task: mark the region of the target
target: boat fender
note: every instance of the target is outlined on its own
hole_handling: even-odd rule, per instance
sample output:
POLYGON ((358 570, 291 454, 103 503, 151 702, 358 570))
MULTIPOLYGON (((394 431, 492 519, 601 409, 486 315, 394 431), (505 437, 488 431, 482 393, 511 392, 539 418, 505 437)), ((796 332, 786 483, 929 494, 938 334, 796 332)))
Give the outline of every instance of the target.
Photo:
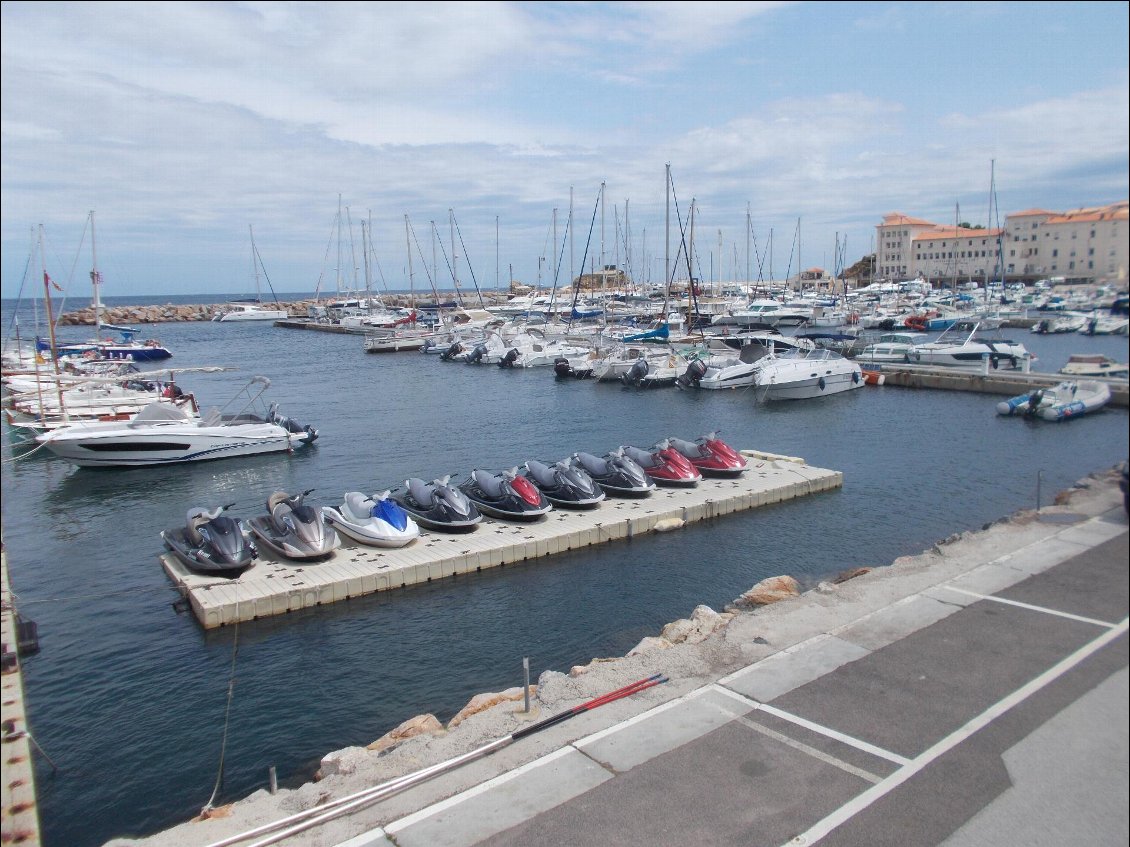
POLYGON ((826 382, 824 377, 820 377, 818 381, 818 385, 821 391, 825 390, 826 386, 826 382))
POLYGON ((852 381, 854 384, 858 384, 860 380, 860 372, 856 371, 853 371, 852 376, 852 381))

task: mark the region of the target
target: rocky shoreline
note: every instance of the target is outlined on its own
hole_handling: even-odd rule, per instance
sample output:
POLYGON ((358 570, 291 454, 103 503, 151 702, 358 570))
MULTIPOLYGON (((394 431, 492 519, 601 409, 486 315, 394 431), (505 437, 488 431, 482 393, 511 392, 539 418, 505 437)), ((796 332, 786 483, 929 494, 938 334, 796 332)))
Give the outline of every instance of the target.
MULTIPOLYGON (((202 845, 466 754, 518 728, 655 673, 665 674, 671 682, 601 709, 604 721, 625 719, 693 691, 698 686, 856 620, 929 587, 1043 540, 1060 523, 1101 512, 1122 499, 1118 489, 1119 469, 1094 473, 1057 495, 1054 504, 1039 511, 1025 510, 985 525, 981 530, 956 533, 917 555, 901 557, 886 567, 853 569, 804 592, 792 576, 766 578, 719 612, 699 605, 688 618, 667 624, 658 635, 645 638, 623 657, 596 659, 565 674, 546 670, 530 688, 530 711, 523 709, 526 692, 522 687, 477 695, 445 726, 431 713, 414 717, 367 745, 336 750, 323 757, 315 781, 274 794, 262 789, 235 803, 205 810, 189 822, 145 839, 114 838, 105 847, 202 845)), ((469 786, 456 780, 427 782, 411 801, 398 794, 383 802, 380 813, 357 812, 350 820, 331 825, 324 835, 332 843, 446 797, 469 786)), ((507 772, 556 749, 562 741, 532 736, 520 746, 492 756, 491 772, 507 772)), ((485 777, 480 773, 461 777, 472 784, 485 777)), ((593 725, 577 726, 578 738, 593 725)))

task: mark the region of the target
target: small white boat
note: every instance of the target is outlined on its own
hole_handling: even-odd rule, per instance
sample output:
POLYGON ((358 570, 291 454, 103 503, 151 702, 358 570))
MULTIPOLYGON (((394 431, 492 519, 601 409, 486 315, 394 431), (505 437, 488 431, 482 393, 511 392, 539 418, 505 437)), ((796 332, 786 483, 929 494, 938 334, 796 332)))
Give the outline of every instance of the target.
POLYGON ((1126 379, 1130 373, 1130 365, 1118 362, 1110 357, 1100 354, 1071 354, 1067 363, 1059 372, 1066 375, 1088 377, 1109 377, 1126 379))
POLYGON ((904 363, 910 361, 910 355, 915 349, 916 336, 909 333, 887 333, 882 335, 874 342, 866 345, 859 353, 852 357, 858 361, 868 363, 904 363))
POLYGON ((37 436, 36 441, 55 455, 81 467, 129 467, 163 465, 278 452, 292 452, 296 447, 311 443, 317 438, 318 432, 309 426, 304 427, 280 415, 274 403, 261 415, 249 411, 270 384, 266 377, 255 377, 236 397, 246 396, 246 401, 235 414, 224 415, 221 409, 212 408, 199 419, 191 417, 182 407, 162 402, 149 404, 129 421, 87 422, 63 426, 37 436))
POLYGON ((756 378, 756 386, 764 391, 764 398, 770 400, 805 399, 825 396, 863 387, 865 383, 860 365, 827 349, 765 358, 756 378))
POLYGON ((1108 383, 1096 380, 1074 381, 1067 380, 1049 388, 1035 390, 997 403, 997 413, 1003 415, 1037 416, 1044 420, 1058 421, 1080 416, 1100 409, 1110 401, 1111 394, 1108 383))
POLYGON ((212 319, 213 321, 224 322, 265 321, 285 320, 288 316, 288 312, 284 309, 274 309, 266 307, 258 303, 228 303, 212 319))

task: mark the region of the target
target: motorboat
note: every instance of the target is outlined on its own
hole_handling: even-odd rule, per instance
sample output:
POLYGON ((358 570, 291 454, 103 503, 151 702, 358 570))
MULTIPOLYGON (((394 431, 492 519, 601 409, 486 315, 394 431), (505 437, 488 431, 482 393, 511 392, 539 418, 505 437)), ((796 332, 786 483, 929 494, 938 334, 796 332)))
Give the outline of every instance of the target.
POLYGON ((450 484, 450 474, 428 483, 419 478, 410 478, 406 480, 403 488, 392 492, 391 497, 399 505, 422 527, 447 532, 465 532, 473 530, 482 520, 482 514, 460 489, 450 484))
POLYGON ((1093 315, 1089 317, 1084 327, 1078 331, 1083 335, 1127 335, 1130 327, 1130 318, 1113 315, 1093 315))
POLYGON ((769 348, 756 344, 749 344, 736 353, 717 353, 691 360, 683 374, 677 378, 676 384, 680 387, 693 387, 712 390, 747 387, 753 386, 762 360, 771 353, 769 348))
POLYGON ((621 448, 626 456, 636 462, 655 483, 659 486, 688 488, 696 486, 702 478, 701 474, 689 460, 669 444, 663 442, 648 449, 644 449, 629 445, 625 445, 621 448))
POLYGON ((1083 377, 1109 377, 1125 379, 1130 375, 1130 365, 1119 362, 1110 357, 1100 354, 1071 354, 1067 362, 1060 370, 1060 374, 1083 377))
POLYGON ((524 466, 524 474, 542 493, 549 502, 555 506, 578 509, 594 508, 606 499, 606 494, 595 481, 582 467, 567 460, 563 460, 550 464, 530 459, 524 466))
POLYGON ((718 432, 711 432, 694 441, 670 437, 659 443, 669 445, 690 461, 693 466, 705 477, 737 477, 747 469, 747 462, 741 454, 719 438, 718 432))
POLYGON ((734 327, 751 328, 789 326, 798 326, 810 321, 813 310, 796 308, 772 299, 751 300, 744 308, 734 310, 726 314, 716 315, 710 320, 713 327, 734 327))
MULTIPOLYGON (((173 354, 156 339, 137 340, 138 329, 102 323, 98 327, 98 335, 93 339, 81 342, 55 343, 53 355, 60 356, 76 355, 109 360, 148 361, 156 361, 170 358, 173 354), (102 331, 113 331, 119 334, 118 339, 101 336, 102 331)), ((49 353, 53 350, 51 343, 44 339, 37 339, 37 349, 44 353, 49 353)))
POLYGON ((861 365, 829 350, 818 350, 805 353, 784 354, 767 359, 758 373, 757 385, 767 400, 785 400, 816 398, 864 387, 861 365))
POLYGON ((656 489, 656 484, 639 464, 626 455, 621 448, 610 452, 601 457, 585 452, 576 452, 571 456, 569 461, 582 469, 608 494, 619 496, 640 498, 649 496, 656 489))
POLYGON ((553 506, 540 489, 514 468, 497 473, 474 468, 466 481, 459 485, 459 489, 484 514, 501 519, 523 521, 537 520, 552 510, 553 506))
POLYGON ((1068 379, 1049 388, 1039 389, 997 403, 997 413, 1003 415, 1020 415, 1039 418, 1050 421, 1059 421, 1081 416, 1100 409, 1110 401, 1111 395, 1109 384, 1099 380, 1072 381, 1068 379))
POLYGON ((420 534, 419 526, 397 502, 391 499, 390 490, 369 496, 357 491, 345 492, 341 507, 322 506, 322 513, 326 522, 344 536, 364 545, 385 548, 401 548, 414 541, 420 534))
POLYGON ((198 418, 190 415, 183 406, 164 402, 154 402, 144 407, 131 420, 83 422, 62 426, 37 436, 36 441, 55 455, 82 467, 152 466, 281 452, 293 452, 296 448, 313 443, 318 437, 317 430, 308 425, 303 426, 279 413, 277 404, 272 404, 262 413, 251 411, 271 382, 264 377, 255 377, 223 408, 229 408, 241 398, 247 399, 234 414, 224 414, 223 410, 213 407, 198 418))
POLYGON ((689 360, 679 352, 666 351, 665 355, 657 357, 639 357, 627 372, 622 374, 620 379, 624 386, 639 388, 658 388, 675 386, 689 364, 689 360))
POLYGON ((226 304, 211 320, 218 322, 274 321, 288 319, 288 314, 287 310, 280 308, 275 309, 265 306, 258 302, 252 303, 244 303, 235 302, 226 304))
POLYGON ((868 344, 857 354, 851 357, 860 362, 869 363, 905 363, 910 361, 910 355, 916 348, 916 336, 909 333, 883 333, 873 342, 868 344))
POLYGON ((917 345, 908 354, 908 361, 913 364, 944 366, 980 366, 987 360, 992 369, 1002 368, 1019 369, 1032 358, 1023 344, 1005 339, 978 335, 981 324, 977 322, 959 322, 939 336, 936 341, 917 345))
POLYGON ((160 534, 165 546, 181 564, 193 571, 217 576, 234 577, 251 567, 259 554, 243 521, 225 514, 235 503, 210 509, 194 508, 188 510, 184 525, 164 530, 160 534))
POLYGON ((340 545, 340 538, 335 529, 327 523, 321 510, 307 504, 304 499, 314 490, 309 489, 301 493, 292 495, 282 491, 276 491, 269 496, 266 504, 267 514, 251 518, 248 522, 249 527, 259 541, 274 552, 288 559, 302 560, 321 559, 330 556, 340 545))

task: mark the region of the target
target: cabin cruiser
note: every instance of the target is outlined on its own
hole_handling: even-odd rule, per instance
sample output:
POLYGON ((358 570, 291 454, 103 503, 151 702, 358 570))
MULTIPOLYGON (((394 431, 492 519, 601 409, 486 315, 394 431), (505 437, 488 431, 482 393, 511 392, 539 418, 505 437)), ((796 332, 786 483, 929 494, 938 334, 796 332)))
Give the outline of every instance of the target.
POLYGON ((1023 344, 1004 339, 978 335, 981 326, 979 322, 968 323, 960 322, 941 334, 936 341, 917 345, 908 355, 908 361, 913 364, 948 366, 980 366, 987 360, 991 368, 1021 369, 1032 357, 1023 344))
POLYGON ((751 300, 744 308, 731 311, 729 314, 716 315, 710 320, 713 327, 733 327, 752 328, 788 326, 798 326, 809 321, 812 316, 812 310, 793 307, 771 299, 751 300))
POLYGON ((862 387, 864 383, 860 364, 827 350, 805 352, 768 357, 762 365, 757 376, 756 387, 763 390, 764 398, 770 400, 805 399, 826 396, 862 387))
POLYGON ((198 418, 192 417, 183 407, 163 402, 150 403, 129 421, 87 422, 63 426, 38 436, 35 441, 55 455, 82 467, 151 466, 280 452, 293 452, 297 447, 313 443, 318 436, 317 429, 301 425, 279 414, 276 403, 260 414, 250 411, 271 382, 262 376, 253 378, 237 397, 247 397, 236 413, 226 415, 215 406, 198 418))

